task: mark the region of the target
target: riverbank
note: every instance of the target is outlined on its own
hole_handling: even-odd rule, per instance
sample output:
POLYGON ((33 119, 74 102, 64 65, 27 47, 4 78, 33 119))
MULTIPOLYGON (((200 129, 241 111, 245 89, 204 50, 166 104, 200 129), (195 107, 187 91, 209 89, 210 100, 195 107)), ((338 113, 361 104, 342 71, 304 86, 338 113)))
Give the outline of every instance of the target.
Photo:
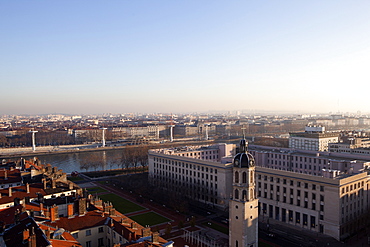
MULTIPOLYGON (((4 148, 0 149, 0 159, 8 159, 24 157, 35 157, 45 155, 63 154, 74 153, 87 152, 104 151, 120 149, 123 149, 127 147, 135 147, 141 145, 130 145, 130 146, 119 144, 112 144, 108 146, 103 147, 98 144, 87 144, 83 145, 76 145, 54 146, 48 146, 36 147, 36 151, 33 152, 31 147, 17 148, 4 148)), ((216 140, 210 140, 206 141, 205 140, 201 141, 180 141, 160 143, 144 144, 148 146, 159 147, 167 147, 187 145, 207 145, 212 144, 216 142, 216 140)), ((219 140, 218 142, 223 140, 219 140)))

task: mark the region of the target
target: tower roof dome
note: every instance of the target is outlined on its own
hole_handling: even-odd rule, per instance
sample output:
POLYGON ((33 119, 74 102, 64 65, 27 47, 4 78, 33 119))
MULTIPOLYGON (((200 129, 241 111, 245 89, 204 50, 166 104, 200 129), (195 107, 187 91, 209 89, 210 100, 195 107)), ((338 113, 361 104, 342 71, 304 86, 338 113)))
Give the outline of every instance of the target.
POLYGON ((243 168, 247 168, 254 167, 255 163, 253 156, 249 153, 247 151, 247 141, 244 139, 243 138, 240 142, 240 152, 234 157, 233 162, 233 166, 236 167, 243 168))

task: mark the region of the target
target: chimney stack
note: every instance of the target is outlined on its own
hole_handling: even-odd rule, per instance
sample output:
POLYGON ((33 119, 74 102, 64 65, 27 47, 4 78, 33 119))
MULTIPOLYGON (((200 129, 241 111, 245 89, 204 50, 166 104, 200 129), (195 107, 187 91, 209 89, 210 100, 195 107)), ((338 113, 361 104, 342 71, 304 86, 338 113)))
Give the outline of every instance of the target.
POLYGON ((31 232, 28 245, 30 247, 37 247, 36 242, 36 236, 35 231, 33 226, 31 229, 31 232))
POLYGON ((73 217, 74 213, 74 205, 75 204, 71 203, 67 205, 67 212, 68 218, 69 218, 73 217))
POLYGON ((45 178, 42 179, 43 184, 43 188, 44 190, 47 189, 47 182, 45 178))
POLYGON ((151 234, 150 228, 148 227, 144 228, 142 230, 142 237, 149 237, 151 234))
POLYGON ((58 210, 58 206, 54 205, 50 208, 50 220, 51 222, 55 222, 59 217, 58 210))
POLYGON ((50 228, 48 227, 45 231, 45 236, 46 234, 47 239, 50 239, 50 228))
POLYGON ((133 229, 137 229, 137 225, 136 222, 131 222, 131 228, 133 229))
POLYGON ((8 179, 7 174, 7 170, 4 169, 4 180, 7 180, 8 179))
POLYGON ((153 232, 152 237, 152 241, 154 244, 158 244, 159 242, 159 233, 157 232, 153 232))
POLYGON ((12 188, 10 187, 8 187, 8 196, 11 197, 12 197, 12 188))
POLYGON ((55 189, 56 187, 56 182, 53 178, 51 181, 52 185, 52 189, 55 189))
POLYGON ((48 206, 45 211, 45 218, 50 218, 50 209, 48 206))
POLYGON ((30 234, 29 233, 29 229, 24 229, 23 232, 23 241, 27 241, 29 238, 30 234))
POLYGON ((30 193, 29 184, 27 182, 26 187, 26 193, 30 193))
POLYGON ((77 201, 77 207, 78 215, 84 215, 86 212, 86 198, 79 198, 77 201))

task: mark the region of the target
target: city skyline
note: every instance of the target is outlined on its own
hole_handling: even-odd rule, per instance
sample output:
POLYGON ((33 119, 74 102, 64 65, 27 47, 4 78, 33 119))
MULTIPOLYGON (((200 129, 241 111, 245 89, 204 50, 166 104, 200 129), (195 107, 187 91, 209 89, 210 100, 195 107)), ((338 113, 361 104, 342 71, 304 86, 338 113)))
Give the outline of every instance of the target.
POLYGON ((107 2, 89 1, 38 2, 19 1, 0 3, 0 68, 0 81, 2 90, 0 114, 45 114, 49 113, 84 114, 135 112, 199 112, 240 110, 301 113, 310 112, 370 112, 365 94, 370 90, 368 67, 370 63, 370 23, 368 19, 370 5, 369 1, 357 1, 352 6, 346 1, 275 2, 231 1, 191 1, 181 2, 159 1, 111 1, 107 2))

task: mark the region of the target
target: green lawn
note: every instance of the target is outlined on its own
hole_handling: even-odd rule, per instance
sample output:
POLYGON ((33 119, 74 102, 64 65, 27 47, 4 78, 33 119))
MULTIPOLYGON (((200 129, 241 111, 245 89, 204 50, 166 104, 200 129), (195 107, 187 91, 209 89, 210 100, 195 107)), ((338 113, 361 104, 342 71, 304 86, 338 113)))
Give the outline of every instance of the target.
POLYGON ((170 221, 169 219, 157 214, 153 212, 150 212, 142 214, 129 217, 143 226, 148 225, 152 226, 155 225, 168 222, 170 221))
POLYGON ((225 234, 229 235, 229 229, 226 227, 210 222, 206 222, 202 224, 205 226, 211 228, 225 234))
POLYGON ((144 209, 144 208, 138 205, 119 196, 109 193, 111 194, 106 194, 98 196, 104 201, 108 201, 113 203, 115 209, 124 214, 128 214, 127 213, 139 211, 144 209))
POLYGON ((91 188, 87 188, 87 191, 91 194, 99 193, 103 192, 107 192, 108 191, 104 189, 99 187, 89 187, 91 188))

